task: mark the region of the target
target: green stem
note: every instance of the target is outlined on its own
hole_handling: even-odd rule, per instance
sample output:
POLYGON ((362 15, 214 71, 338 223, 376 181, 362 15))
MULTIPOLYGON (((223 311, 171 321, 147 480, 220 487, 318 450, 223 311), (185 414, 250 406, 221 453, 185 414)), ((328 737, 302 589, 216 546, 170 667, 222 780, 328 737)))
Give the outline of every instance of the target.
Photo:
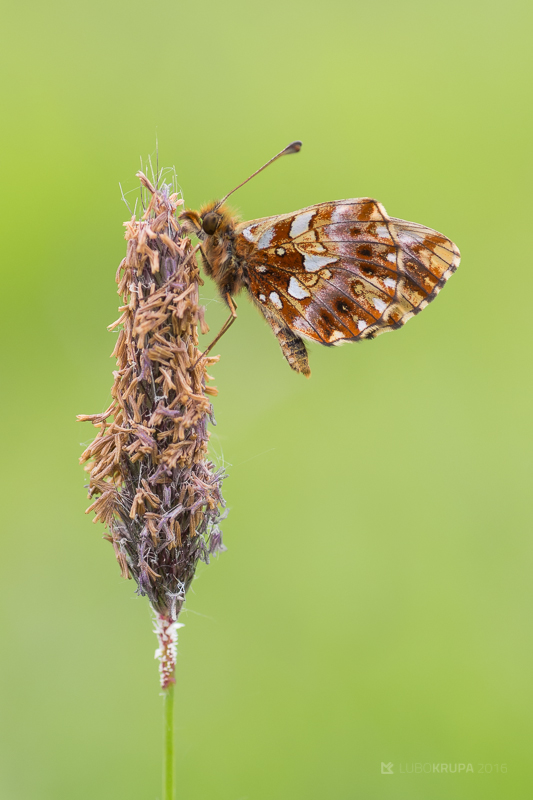
POLYGON ((173 719, 174 697, 174 683, 171 683, 164 691, 164 747, 163 770, 163 800, 174 800, 174 728, 173 719))

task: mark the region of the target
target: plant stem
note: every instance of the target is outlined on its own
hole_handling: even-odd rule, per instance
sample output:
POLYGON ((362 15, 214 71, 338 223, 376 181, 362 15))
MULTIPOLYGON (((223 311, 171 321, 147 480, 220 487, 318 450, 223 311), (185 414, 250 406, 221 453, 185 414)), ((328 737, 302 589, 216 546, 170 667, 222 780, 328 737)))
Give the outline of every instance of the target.
POLYGON ((173 720, 174 698, 174 683, 172 683, 164 690, 164 744, 163 767, 163 800, 174 800, 174 725, 173 720))
POLYGON ((156 613, 154 630, 157 636, 159 646, 155 654, 159 661, 160 680, 164 698, 163 770, 163 800, 174 800, 174 727, 173 714, 175 677, 177 646, 177 630, 183 625, 173 620, 169 614, 156 613))

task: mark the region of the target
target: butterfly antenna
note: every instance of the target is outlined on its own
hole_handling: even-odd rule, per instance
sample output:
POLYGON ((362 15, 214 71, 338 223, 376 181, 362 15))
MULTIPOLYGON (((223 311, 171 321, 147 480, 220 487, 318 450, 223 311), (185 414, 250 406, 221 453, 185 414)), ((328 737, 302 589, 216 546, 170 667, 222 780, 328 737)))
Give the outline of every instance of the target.
POLYGON ((299 152, 302 146, 302 141, 294 141, 267 162, 259 169, 251 175, 244 181, 232 190, 221 200, 217 203, 216 210, 226 201, 229 196, 248 182, 276 160, 282 156, 299 152))

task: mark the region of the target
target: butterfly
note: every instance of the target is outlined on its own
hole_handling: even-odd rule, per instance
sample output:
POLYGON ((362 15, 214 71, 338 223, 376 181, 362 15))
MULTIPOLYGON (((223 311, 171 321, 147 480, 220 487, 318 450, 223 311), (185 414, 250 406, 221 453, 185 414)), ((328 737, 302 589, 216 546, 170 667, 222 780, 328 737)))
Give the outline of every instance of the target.
POLYGON ((237 318, 234 296, 244 289, 272 329, 291 368, 309 378, 310 370, 304 339, 328 346, 374 338, 379 334, 399 328, 432 301, 459 265, 460 254, 456 245, 444 235, 422 225, 389 216, 380 202, 366 197, 319 203, 293 212, 244 222, 224 203, 231 194, 281 156, 300 151, 301 142, 293 142, 222 199, 203 206, 200 211, 186 210, 179 215, 185 232, 197 235, 205 273, 215 281, 232 314, 204 356, 237 318))

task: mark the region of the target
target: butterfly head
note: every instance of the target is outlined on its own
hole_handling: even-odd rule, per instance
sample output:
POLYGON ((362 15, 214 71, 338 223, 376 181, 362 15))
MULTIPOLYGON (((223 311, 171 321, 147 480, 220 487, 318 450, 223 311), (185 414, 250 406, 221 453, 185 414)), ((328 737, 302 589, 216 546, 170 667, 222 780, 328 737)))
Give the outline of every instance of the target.
POLYGON ((201 241, 205 241, 211 237, 225 237, 233 231, 235 224, 239 219, 227 206, 223 205, 216 201, 214 201, 201 208, 199 212, 191 210, 186 210, 180 214, 179 218, 184 228, 186 233, 192 233, 198 237, 201 241))
POLYGON ((206 235, 214 235, 218 228, 220 224, 221 220, 221 216, 215 211, 208 211, 205 215, 201 220, 202 228, 206 235))

